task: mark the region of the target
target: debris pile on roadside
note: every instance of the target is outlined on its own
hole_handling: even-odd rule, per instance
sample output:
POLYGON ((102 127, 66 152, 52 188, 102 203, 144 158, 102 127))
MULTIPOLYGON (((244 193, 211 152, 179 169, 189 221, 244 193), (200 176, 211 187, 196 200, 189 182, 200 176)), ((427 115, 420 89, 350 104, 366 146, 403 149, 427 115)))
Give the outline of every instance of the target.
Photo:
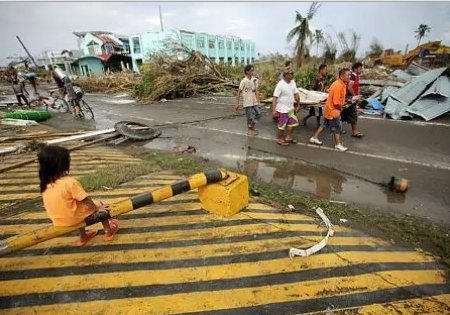
POLYGON ((164 99, 172 99, 182 97, 188 97, 197 95, 224 92, 230 89, 236 91, 243 76, 242 68, 224 64, 217 64, 205 56, 197 52, 192 51, 180 44, 170 42, 171 48, 167 50, 175 54, 162 53, 156 54, 152 57, 152 61, 143 67, 142 72, 142 79, 135 89, 135 93, 141 100, 154 102, 164 99), (181 61, 177 56, 184 56, 181 61))
POLYGON ((139 83, 139 78, 135 76, 132 72, 128 71, 124 71, 120 72, 117 72, 106 74, 102 76, 78 77, 75 82, 80 85, 83 90, 90 93, 99 92, 104 92, 113 93, 123 91, 128 91, 133 90, 135 86, 139 83))
POLYGON ((363 110, 364 114, 375 115, 384 114, 390 118, 395 119, 409 119, 416 115, 427 121, 434 119, 450 111, 450 72, 448 67, 430 70, 423 67, 416 63, 412 63, 406 70, 396 70, 390 74, 386 80, 362 80, 360 84, 381 87, 373 90, 372 96, 368 98, 363 110))

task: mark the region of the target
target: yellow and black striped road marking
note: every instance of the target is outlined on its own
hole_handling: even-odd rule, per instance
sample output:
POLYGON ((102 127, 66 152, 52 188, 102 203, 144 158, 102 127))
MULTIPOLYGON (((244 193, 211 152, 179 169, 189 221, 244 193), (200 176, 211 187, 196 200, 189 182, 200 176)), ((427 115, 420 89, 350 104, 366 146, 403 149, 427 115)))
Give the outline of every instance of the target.
MULTIPOLYGON (((289 247, 308 247, 322 239, 326 232, 317 219, 297 213, 285 213, 254 201, 250 205, 248 209, 229 219, 220 218, 201 209, 196 191, 191 191, 153 205, 136 210, 120 217, 121 229, 114 242, 106 243, 98 236, 85 248, 73 248, 78 236, 74 234, 60 237, 7 256, 0 259, 0 313, 5 315, 34 314, 160 314, 210 314, 214 315, 271 314, 324 314, 328 307, 335 310, 333 314, 414 314, 415 307, 423 314, 450 314, 450 287, 446 280, 447 269, 429 256, 364 234, 347 227, 336 226, 336 232, 322 251, 309 257, 288 258, 289 247)), ((179 178, 166 174, 144 176, 115 190, 92 193, 106 202, 112 202, 160 185, 169 184, 179 178)), ((50 222, 43 209, 31 208, 27 211, 0 220, 0 238, 31 230, 50 222)), ((101 229, 100 224, 91 227, 101 229)))
MULTIPOLYGON (((22 203, 28 200, 40 197, 39 189, 38 166, 36 162, 4 173, 0 173, 0 218, 2 213, 2 209, 6 209, 17 203, 22 203)), ((108 147, 100 145, 96 145, 79 151, 75 151, 71 153, 71 175, 77 177, 90 173, 100 168, 126 164, 140 163, 140 160, 125 154, 118 150, 108 147)), ((4 161, 2 167, 17 163, 17 160, 4 161)))

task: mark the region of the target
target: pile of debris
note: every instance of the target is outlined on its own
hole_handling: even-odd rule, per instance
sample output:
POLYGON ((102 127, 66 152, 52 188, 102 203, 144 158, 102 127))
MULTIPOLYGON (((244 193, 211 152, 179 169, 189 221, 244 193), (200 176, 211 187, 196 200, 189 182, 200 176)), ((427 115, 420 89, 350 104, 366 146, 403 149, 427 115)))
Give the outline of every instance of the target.
POLYGON ((364 79, 373 80, 387 80, 390 75, 390 71, 386 68, 382 66, 378 66, 380 67, 369 68, 365 68, 364 70, 364 74, 363 75, 364 79))
POLYGON ((86 92, 94 93, 95 92, 104 92, 113 93, 123 91, 129 91, 134 89, 136 85, 140 82, 139 78, 135 76, 132 72, 128 71, 124 71, 120 72, 115 72, 107 74, 101 76, 79 77, 74 81, 81 86, 86 92))
POLYGON ((228 90, 236 91, 243 76, 243 70, 239 67, 234 67, 224 64, 217 64, 204 55, 190 50, 181 44, 176 43, 172 43, 170 48, 165 51, 169 51, 173 54, 161 53, 152 56, 151 63, 143 67, 142 81, 135 89, 136 94, 141 100, 154 102, 163 99, 171 99, 181 97, 188 97, 197 95, 224 92, 228 90), (183 56, 181 60, 175 56, 183 56))
POLYGON ((416 63, 412 63, 406 70, 397 70, 391 73, 387 80, 362 80, 361 84, 382 86, 367 100, 369 105, 363 110, 367 114, 384 114, 393 119, 410 119, 414 116, 418 116, 427 121, 434 119, 450 111, 450 69, 446 67, 430 70, 416 63), (370 107, 374 104, 376 108, 370 107))

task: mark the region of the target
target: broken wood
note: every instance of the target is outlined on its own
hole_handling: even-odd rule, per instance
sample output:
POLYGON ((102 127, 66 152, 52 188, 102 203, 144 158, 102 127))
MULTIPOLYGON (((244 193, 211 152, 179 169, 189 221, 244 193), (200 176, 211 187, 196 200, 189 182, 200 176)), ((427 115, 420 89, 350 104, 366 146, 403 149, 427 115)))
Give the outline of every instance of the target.
MULTIPOLYGON (((67 149, 72 152, 73 151, 102 142, 119 136, 120 135, 116 132, 117 133, 112 134, 100 139, 78 145, 71 148, 67 149)), ((36 157, 35 157, 22 162, 21 162, 8 166, 4 167, 0 169, 0 173, 2 173, 16 168, 30 164, 38 160, 37 159, 36 157)))
MULTIPOLYGON (((16 136, 8 137, 4 137, 0 138, 0 142, 14 141, 19 140, 28 140, 38 138, 44 138, 60 136, 68 136, 84 134, 87 132, 85 131, 82 131, 78 132, 60 133, 48 134, 44 134, 40 133, 36 134, 27 134, 16 136)), ((44 132, 47 133, 47 131, 44 132)))
MULTIPOLYGON (((55 139, 46 141, 45 144, 49 145, 56 144, 57 144, 70 141, 86 139, 91 137, 110 133, 115 132, 115 131, 114 127, 110 129, 103 130, 92 132, 86 133, 84 134, 55 139)), ((26 146, 24 145, 19 145, 21 146, 12 147, 8 147, 1 150, 0 151, 0 155, 8 154, 9 153, 13 153, 26 146)))

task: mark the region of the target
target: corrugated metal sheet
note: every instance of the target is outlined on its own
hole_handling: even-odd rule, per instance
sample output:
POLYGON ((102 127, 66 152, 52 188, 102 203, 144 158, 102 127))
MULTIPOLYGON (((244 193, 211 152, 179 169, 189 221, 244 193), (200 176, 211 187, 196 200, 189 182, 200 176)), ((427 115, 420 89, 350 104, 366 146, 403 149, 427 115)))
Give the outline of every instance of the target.
POLYGON ((420 98, 431 95, 435 95, 447 97, 450 97, 450 79, 446 76, 441 76, 431 85, 429 89, 428 89, 422 94, 420 98))
POLYGON ((405 86, 391 94, 391 97, 405 105, 409 105, 413 103, 429 86, 432 83, 444 73, 448 68, 446 67, 435 69, 436 70, 431 70, 420 76, 415 78, 406 84, 405 86))
POLYGON ((450 98, 437 95, 430 95, 425 97, 424 97, 417 101, 412 105, 408 106, 407 110, 409 113, 417 115, 423 118, 427 121, 431 120, 440 116, 450 111, 450 98))
POLYGON ((399 89, 398 87, 391 86, 387 86, 382 90, 381 97, 381 103, 385 104, 388 99, 390 95, 399 89))
POLYGON ((430 69, 427 68, 415 62, 412 62, 407 68, 406 70, 410 73, 415 76, 418 76, 423 74, 430 70, 430 69))
POLYGON ((413 78, 413 76, 405 71, 399 69, 397 70, 396 70, 390 74, 390 77, 394 77, 405 80, 407 82, 411 81, 413 78))
POLYGON ((411 117, 407 110, 408 106, 403 104, 400 102, 396 100, 391 97, 389 97, 386 104, 385 109, 385 113, 394 119, 398 119, 411 117))

